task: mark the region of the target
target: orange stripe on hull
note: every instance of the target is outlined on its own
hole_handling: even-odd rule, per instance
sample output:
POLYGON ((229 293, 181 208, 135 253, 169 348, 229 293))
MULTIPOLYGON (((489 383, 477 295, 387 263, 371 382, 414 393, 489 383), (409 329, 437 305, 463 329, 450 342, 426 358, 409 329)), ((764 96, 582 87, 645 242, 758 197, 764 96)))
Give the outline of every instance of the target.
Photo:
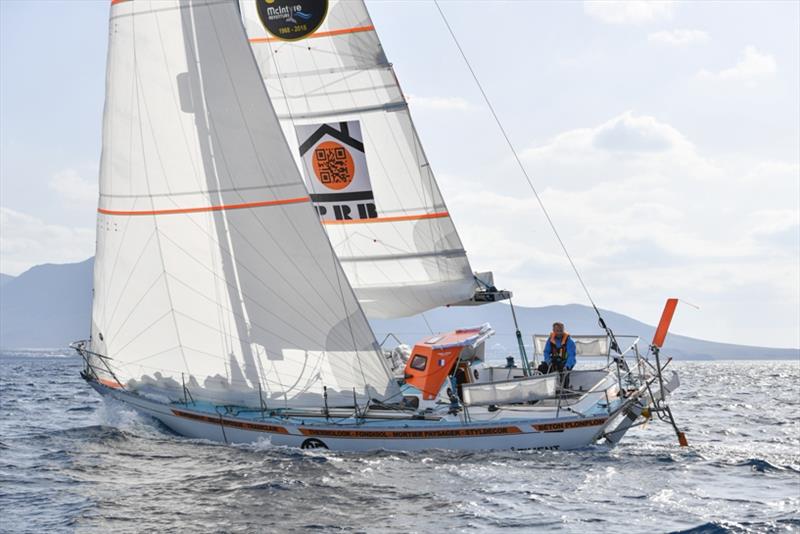
MULTIPOLYGON (((115 380, 111 380, 99 377, 97 378, 98 382, 107 387, 115 389, 121 389, 122 385, 118 382, 115 380)), ((120 1, 122 0, 117 0, 120 1)))
POLYGON ((532 425, 535 430, 542 432, 547 432, 560 431, 568 429, 588 427, 601 425, 605 423, 607 419, 605 418, 601 418, 597 419, 594 419, 571 421, 559 423, 537 424, 532 425))
POLYGON ((342 224, 355 224, 378 223, 394 222, 416 220, 431 219, 449 217, 449 212, 436 212, 438 213, 433 213, 417 215, 382 217, 367 219, 337 220, 322 220, 323 224, 329 225, 342 224))
MULTIPOLYGON (((375 29, 373 25, 364 26, 347 28, 313 33, 305 38, 306 39, 318 38, 335 36, 344 34, 357 33, 371 31, 375 29)), ((259 37, 257 38, 251 38, 248 40, 252 43, 281 42, 286 40, 275 37, 259 37)))
POLYGON ((172 409, 172 413, 176 416, 199 421, 216 424, 221 424, 224 426, 262 432, 285 434, 289 434, 287 429, 279 426, 253 422, 239 421, 233 421, 228 419, 217 417, 204 415, 172 409))
POLYGON ((302 434, 309 436, 315 436, 337 438, 366 439, 430 439, 454 437, 483 437, 493 435, 519 434, 523 432, 516 426, 493 427, 483 428, 461 428, 434 430, 381 430, 365 431, 338 429, 318 429, 306 427, 298 428, 302 434))
POLYGON ((298 197, 287 199, 269 201, 253 202, 237 204, 233 204, 187 208, 161 210, 139 211, 131 211, 111 210, 99 208, 98 213, 109 215, 134 216, 151 215, 165 215, 220 211, 272 206, 300 203, 310 201, 310 197, 298 197))

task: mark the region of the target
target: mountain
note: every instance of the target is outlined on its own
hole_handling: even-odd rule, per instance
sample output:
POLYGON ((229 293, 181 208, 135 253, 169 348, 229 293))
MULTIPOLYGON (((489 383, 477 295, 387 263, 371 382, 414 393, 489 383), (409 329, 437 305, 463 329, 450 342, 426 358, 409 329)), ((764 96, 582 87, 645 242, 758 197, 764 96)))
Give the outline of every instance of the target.
POLYGON ((47 264, 39 265, 4 283, 0 289, 0 348, 62 348, 72 341, 88 337, 90 323, 93 258, 79 263, 67 264, 47 264))
MULTIPOLYGON (((34 267, 17 277, 4 278, 0 296, 0 349, 28 348, 56 348, 66 346, 69 342, 87 337, 90 324, 93 258, 80 263, 56 265, 47 264, 34 267)), ((391 333, 405 343, 412 344, 430 334, 489 322, 498 333, 487 343, 491 358, 501 358, 508 355, 518 357, 514 328, 509 306, 503 302, 476 307, 439 308, 422 315, 399 319, 371 321, 379 342, 391 333)), ((799 359, 799 349, 777 349, 718 343, 669 334, 662 353, 681 359, 799 359)), ((593 308, 576 304, 533 308, 515 307, 526 347, 530 351, 532 333, 546 334, 555 320, 565 323, 569 331, 575 334, 601 334, 593 308)), ((619 336, 628 334, 641 336, 643 350, 652 336, 655 328, 626 316, 609 311, 602 311, 605 320, 619 336)), ((624 338, 619 341, 626 348, 624 338)))
POLYGON ((0 273, 0 287, 2 287, 7 283, 14 279, 16 277, 2 273, 0 273))

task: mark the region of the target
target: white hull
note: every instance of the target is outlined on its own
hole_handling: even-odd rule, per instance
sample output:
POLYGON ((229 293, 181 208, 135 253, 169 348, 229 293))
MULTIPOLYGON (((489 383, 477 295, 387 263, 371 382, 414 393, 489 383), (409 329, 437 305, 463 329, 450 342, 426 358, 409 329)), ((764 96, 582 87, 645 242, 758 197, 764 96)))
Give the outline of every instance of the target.
MULTIPOLYGON (((186 437, 229 443, 251 443, 268 439, 273 445, 306 448, 322 447, 339 451, 399 450, 408 451, 431 449, 475 450, 516 449, 566 450, 586 447, 598 441, 630 412, 634 418, 639 414, 631 410, 635 405, 632 399, 614 412, 600 416, 580 417, 565 411, 558 418, 506 417, 492 421, 445 421, 370 419, 350 424, 330 423, 317 416, 314 422, 283 418, 267 418, 257 420, 219 415, 186 407, 180 404, 165 404, 149 400, 138 395, 90 381, 91 386, 104 396, 110 397, 130 405, 142 413, 158 420, 175 432, 186 437)), ((621 437, 618 431, 614 443, 621 437)))

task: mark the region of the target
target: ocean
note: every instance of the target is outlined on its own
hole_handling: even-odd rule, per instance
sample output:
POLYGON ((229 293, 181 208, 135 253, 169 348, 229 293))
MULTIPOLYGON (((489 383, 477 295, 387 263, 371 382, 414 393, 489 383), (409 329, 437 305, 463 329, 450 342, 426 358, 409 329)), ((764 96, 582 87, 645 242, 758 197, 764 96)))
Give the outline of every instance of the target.
POLYGON ((739 361, 673 362, 683 381, 670 403, 679 424, 686 432, 691 447, 680 448, 670 426, 656 421, 632 430, 616 449, 599 445, 578 451, 459 452, 435 450, 419 453, 376 452, 365 454, 306 451, 271 446, 268 441, 250 446, 233 446, 181 438, 124 406, 106 403, 80 379, 81 359, 67 354, 24 352, 0 354, 0 531, 5 532, 337 532, 611 532, 800 532, 800 361, 739 361))

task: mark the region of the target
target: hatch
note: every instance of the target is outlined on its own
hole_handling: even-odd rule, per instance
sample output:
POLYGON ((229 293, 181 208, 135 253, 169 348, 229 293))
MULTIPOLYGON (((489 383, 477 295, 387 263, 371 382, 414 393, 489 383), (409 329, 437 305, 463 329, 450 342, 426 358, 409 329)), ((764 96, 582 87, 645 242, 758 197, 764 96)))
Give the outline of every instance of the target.
POLYGON ((419 389, 423 394, 423 400, 434 400, 439 393, 445 381, 455 370, 459 362, 484 361, 484 342, 495 332, 487 322, 486 324, 477 327, 458 329, 450 332, 429 337, 421 341, 415 345, 405 367, 405 375, 406 383, 419 389))

